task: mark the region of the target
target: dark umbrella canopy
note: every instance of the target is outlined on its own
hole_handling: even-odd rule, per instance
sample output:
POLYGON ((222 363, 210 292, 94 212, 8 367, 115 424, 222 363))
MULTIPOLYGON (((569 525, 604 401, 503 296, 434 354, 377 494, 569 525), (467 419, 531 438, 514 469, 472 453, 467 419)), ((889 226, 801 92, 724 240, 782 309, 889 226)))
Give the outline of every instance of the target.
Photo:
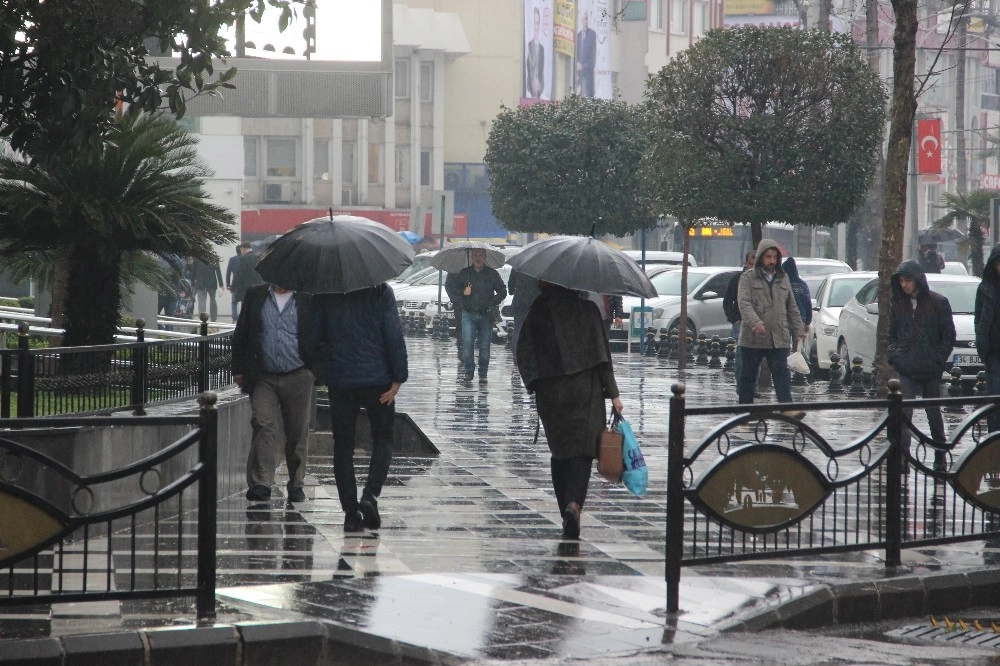
POLYGON ((962 232, 954 228, 949 227, 942 229, 929 228, 921 230, 918 235, 919 243, 923 245, 942 243, 952 241, 958 241, 963 240, 967 237, 962 232))
POLYGON ((529 276, 572 289, 581 290, 610 295, 628 295, 652 298, 657 295, 655 288, 635 261, 602 241, 589 237, 557 236, 530 243, 506 261, 513 268, 529 276))
POLYGON ((397 276, 412 263, 414 253, 409 243, 387 226, 361 217, 343 215, 316 219, 300 224, 271 243, 262 255, 256 269, 262 279, 284 288, 311 293, 346 293, 378 285, 397 276))

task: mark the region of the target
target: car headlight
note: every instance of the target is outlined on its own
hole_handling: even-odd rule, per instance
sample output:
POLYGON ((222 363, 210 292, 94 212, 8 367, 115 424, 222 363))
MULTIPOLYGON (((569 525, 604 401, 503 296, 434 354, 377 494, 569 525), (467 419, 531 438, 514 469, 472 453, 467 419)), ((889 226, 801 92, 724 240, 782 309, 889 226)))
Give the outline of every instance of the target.
POLYGON ((833 337, 838 335, 838 325, 833 325, 828 324, 820 326, 821 333, 825 336, 833 337))
POLYGON ((663 318, 664 308, 654 308, 652 312, 653 318, 655 321, 663 318))

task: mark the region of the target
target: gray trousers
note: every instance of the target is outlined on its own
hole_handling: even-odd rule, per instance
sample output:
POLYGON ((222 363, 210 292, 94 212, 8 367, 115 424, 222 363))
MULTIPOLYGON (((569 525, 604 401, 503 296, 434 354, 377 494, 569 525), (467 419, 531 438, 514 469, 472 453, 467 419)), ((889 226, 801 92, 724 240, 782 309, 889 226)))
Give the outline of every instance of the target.
POLYGON ((218 314, 218 310, 216 298, 216 289, 198 289, 196 292, 199 314, 206 312, 206 300, 208 302, 209 321, 217 321, 218 314))
POLYGON ((279 439, 284 439, 284 452, 289 476, 288 489, 304 486, 305 467, 307 456, 311 400, 315 377, 310 370, 303 368, 286 375, 262 373, 250 397, 252 414, 252 441, 247 463, 247 477, 248 487, 259 485, 270 487, 273 483, 278 460, 279 439))

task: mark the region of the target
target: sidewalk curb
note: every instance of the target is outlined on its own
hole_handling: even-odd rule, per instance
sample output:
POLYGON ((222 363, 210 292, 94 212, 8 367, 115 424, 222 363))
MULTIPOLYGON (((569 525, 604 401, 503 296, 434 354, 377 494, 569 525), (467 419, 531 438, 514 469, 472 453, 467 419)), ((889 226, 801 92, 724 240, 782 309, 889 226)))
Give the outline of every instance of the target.
POLYGON ((983 569, 960 573, 920 576, 907 576, 877 580, 828 585, 777 605, 757 610, 719 629, 720 633, 733 632, 753 632, 775 628, 798 629, 813 629, 838 624, 861 623, 948 613, 984 606, 994 605, 1000 596, 1000 570, 983 569))

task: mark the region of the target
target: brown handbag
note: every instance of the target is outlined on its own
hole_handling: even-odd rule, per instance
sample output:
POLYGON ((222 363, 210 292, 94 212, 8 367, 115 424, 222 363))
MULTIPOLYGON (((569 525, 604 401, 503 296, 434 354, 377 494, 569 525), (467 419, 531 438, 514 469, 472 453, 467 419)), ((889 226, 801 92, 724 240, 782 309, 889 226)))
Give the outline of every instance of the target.
POLYGON ((601 432, 599 442, 598 471, 603 478, 611 482, 617 483, 621 481, 623 473, 623 436, 616 428, 621 416, 613 410, 612 416, 607 427, 601 432))

